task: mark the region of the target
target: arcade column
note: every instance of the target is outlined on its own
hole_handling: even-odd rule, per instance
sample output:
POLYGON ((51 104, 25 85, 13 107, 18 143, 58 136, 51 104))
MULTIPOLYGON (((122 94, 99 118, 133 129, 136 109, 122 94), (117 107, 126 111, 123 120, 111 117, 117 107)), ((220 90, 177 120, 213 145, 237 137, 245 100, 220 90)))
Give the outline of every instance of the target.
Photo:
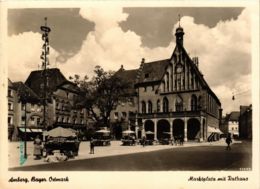
POLYGON ((157 140, 157 120, 154 120, 154 140, 157 140))
POLYGON ((170 138, 172 141, 173 137, 173 121, 170 121, 170 138))
POLYGON ((201 143, 204 139, 203 138, 204 134, 203 136, 204 132, 203 134, 204 131, 203 126, 203 119, 201 116, 200 121, 200 141, 201 143))
POLYGON ((187 139, 187 119, 185 116, 184 121, 184 140, 186 143, 187 139))

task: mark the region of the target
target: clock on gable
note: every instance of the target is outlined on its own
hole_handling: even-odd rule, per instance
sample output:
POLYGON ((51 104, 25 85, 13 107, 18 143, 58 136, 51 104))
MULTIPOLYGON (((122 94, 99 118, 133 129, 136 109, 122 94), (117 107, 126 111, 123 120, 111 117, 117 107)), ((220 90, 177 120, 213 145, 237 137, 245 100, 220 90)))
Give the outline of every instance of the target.
POLYGON ((181 73, 183 70, 183 65, 180 63, 179 62, 176 66, 176 73, 181 73))

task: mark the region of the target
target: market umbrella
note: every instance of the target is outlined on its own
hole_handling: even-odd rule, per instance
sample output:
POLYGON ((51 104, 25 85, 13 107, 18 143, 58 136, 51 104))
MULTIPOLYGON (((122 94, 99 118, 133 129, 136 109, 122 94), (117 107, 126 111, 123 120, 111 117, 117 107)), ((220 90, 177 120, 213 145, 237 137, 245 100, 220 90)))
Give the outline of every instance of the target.
POLYGON ((135 132, 131 130, 126 130, 121 133, 125 134, 134 134, 135 132))
POLYGON ((110 133, 110 131, 108 130, 103 129, 96 131, 96 133, 110 133))
POLYGON ((44 135, 47 135, 51 137, 76 137, 75 131, 76 133, 76 131, 72 129, 68 129, 60 127, 56 127, 58 128, 55 128, 45 133, 47 134, 44 135))

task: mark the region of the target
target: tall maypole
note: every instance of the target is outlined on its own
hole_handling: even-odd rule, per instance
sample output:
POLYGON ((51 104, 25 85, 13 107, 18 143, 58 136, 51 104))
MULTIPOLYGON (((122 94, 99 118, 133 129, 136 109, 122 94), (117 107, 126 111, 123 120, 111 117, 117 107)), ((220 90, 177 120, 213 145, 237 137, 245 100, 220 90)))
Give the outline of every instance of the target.
POLYGON ((42 68, 43 86, 43 94, 42 92, 43 104, 44 108, 43 115, 43 126, 46 131, 47 127, 47 123, 46 120, 47 114, 46 110, 47 106, 47 96, 48 78, 47 67, 49 64, 49 57, 48 59, 49 51, 49 32, 51 31, 50 27, 47 26, 47 17, 44 18, 45 22, 45 25, 40 27, 40 28, 42 32, 42 39, 44 43, 43 44, 42 49, 42 53, 40 59, 41 57, 42 63, 42 68))

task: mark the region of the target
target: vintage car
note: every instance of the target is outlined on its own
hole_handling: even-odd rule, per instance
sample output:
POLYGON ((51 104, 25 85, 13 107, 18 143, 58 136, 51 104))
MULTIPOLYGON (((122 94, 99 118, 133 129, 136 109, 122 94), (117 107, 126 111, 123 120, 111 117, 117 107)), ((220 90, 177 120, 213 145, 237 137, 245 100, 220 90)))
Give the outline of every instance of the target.
POLYGON ((123 136, 121 140, 122 141, 122 145, 126 145, 131 146, 136 144, 136 141, 134 136, 125 135, 127 136, 123 136))
POLYGON ((134 131, 130 130, 126 130, 122 132, 122 137, 121 142, 122 140, 122 145, 131 145, 131 146, 136 144, 136 136, 134 131))
POLYGON ((106 130, 100 130, 96 131, 93 137, 93 142, 95 146, 107 146, 111 145, 111 142, 110 131, 106 130))

